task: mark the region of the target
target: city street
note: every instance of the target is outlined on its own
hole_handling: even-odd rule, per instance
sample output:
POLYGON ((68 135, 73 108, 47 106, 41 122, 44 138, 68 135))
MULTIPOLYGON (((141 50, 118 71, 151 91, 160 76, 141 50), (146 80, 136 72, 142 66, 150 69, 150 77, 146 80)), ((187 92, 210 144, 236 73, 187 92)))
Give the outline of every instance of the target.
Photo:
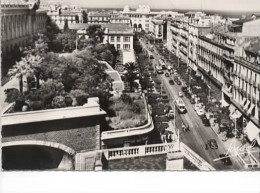
MULTIPOLYGON (((223 170, 242 169, 242 167, 235 156, 231 158, 232 162, 232 166, 224 166, 221 160, 215 161, 212 160, 219 158, 219 154, 224 154, 228 151, 224 147, 223 143, 219 139, 214 131, 209 127, 204 126, 199 116, 198 116, 189 100, 185 97, 182 98, 186 106, 187 113, 183 114, 178 114, 177 112, 176 119, 176 127, 181 129, 181 125, 183 121, 186 125, 189 125, 190 131, 186 132, 180 129, 180 139, 193 150, 212 165, 212 166, 218 170, 223 170), (218 149, 210 149, 206 150, 205 145, 209 139, 215 139, 218 145, 218 149)), ((175 107, 173 102, 174 96, 178 96, 178 94, 181 90, 181 86, 177 85, 169 85, 169 79, 174 77, 166 78, 164 74, 161 75, 161 79, 168 95, 171 100, 171 107, 175 107)), ((154 68, 160 58, 158 53, 153 52, 154 54, 154 58, 152 61, 154 68)), ((147 44, 142 43, 146 48, 147 44)))

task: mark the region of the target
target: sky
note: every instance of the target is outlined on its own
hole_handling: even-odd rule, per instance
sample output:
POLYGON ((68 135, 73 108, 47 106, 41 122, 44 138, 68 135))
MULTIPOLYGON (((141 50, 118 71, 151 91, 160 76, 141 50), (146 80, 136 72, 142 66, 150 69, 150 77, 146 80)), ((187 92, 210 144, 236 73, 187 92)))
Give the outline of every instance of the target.
POLYGON ((218 10, 229 11, 227 10, 236 11, 260 11, 260 0, 72 0, 48 0, 46 1, 59 2, 62 4, 78 4, 93 8, 93 7, 102 8, 122 8, 126 5, 130 5, 130 8, 135 8, 139 5, 149 5, 152 9, 156 8, 161 9, 185 9, 208 10, 218 10))

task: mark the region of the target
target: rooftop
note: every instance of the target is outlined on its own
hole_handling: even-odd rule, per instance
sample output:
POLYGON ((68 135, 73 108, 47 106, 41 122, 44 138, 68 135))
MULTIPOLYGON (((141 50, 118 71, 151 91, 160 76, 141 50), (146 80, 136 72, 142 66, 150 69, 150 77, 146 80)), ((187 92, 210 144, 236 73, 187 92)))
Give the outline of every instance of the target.
POLYGON ((245 46, 245 50, 250 52, 253 53, 260 55, 260 39, 258 38, 259 39, 251 40, 249 45, 246 47, 245 46))
POLYGON ((105 24, 104 27, 109 30, 105 30, 105 34, 127 34, 132 35, 134 34, 133 29, 126 24, 117 23, 114 23, 110 24, 105 24))
POLYGON ((95 16, 102 17, 110 17, 110 14, 105 12, 90 12, 89 11, 88 16, 93 17, 97 17, 95 16))
POLYGON ((80 117, 84 117, 98 115, 104 115, 107 113, 101 109, 95 98, 88 98, 88 103, 82 106, 76 107, 70 107, 53 109, 43 110, 34 111, 20 112, 9 113, 12 108, 15 104, 10 104, 4 111, 3 109, 2 120, 2 124, 3 126, 8 125, 20 124, 27 123, 38 122, 54 120, 65 119, 75 118, 80 117))

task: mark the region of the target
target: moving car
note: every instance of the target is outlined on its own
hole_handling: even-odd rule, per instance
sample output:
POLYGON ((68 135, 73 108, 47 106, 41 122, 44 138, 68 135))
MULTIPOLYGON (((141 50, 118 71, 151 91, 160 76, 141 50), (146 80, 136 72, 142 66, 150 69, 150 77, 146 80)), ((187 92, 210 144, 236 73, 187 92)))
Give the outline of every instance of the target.
POLYGON ((170 66, 167 67, 167 68, 169 72, 171 71, 172 67, 170 66))
POLYGON ((218 147, 217 143, 215 139, 211 139, 207 141, 207 143, 211 149, 218 149, 218 147))
POLYGON ((181 98, 177 98, 175 101, 175 104, 178 109, 178 112, 181 113, 186 113, 186 111, 187 111, 184 103, 182 99, 181 98))
POLYGON ((165 77, 169 77, 169 73, 165 73, 165 77))
POLYGON ((183 93, 181 92, 179 92, 178 95, 179 97, 183 97, 183 93))
POLYGON ((170 85, 174 85, 174 81, 171 79, 170 78, 169 83, 170 85))

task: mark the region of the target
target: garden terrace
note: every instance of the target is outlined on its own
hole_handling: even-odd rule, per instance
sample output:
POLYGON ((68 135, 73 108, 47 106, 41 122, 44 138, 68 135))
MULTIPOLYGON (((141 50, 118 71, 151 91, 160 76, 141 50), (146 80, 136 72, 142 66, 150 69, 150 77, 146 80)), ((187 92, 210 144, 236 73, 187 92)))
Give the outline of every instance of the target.
POLYGON ((127 93, 129 94, 124 94, 119 97, 112 97, 111 100, 112 103, 110 107, 110 110, 112 110, 114 115, 110 117, 111 124, 109 125, 114 129, 122 129, 141 126, 147 123, 147 109, 145 101, 144 96, 139 94, 133 93, 127 93))

